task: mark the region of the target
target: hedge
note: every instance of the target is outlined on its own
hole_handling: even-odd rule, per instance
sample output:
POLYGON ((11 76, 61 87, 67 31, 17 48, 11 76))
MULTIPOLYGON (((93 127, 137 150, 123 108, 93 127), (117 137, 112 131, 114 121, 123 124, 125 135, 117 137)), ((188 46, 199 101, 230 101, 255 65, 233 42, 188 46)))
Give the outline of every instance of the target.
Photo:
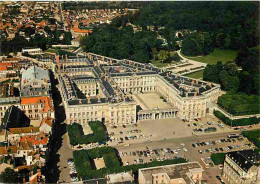
POLYGON ((84 180, 92 179, 97 178, 101 178, 105 177, 106 174, 117 173, 127 171, 132 171, 136 174, 140 168, 154 167, 157 166, 173 164, 184 163, 188 161, 182 158, 178 158, 171 160, 167 160, 159 162, 157 161, 153 161, 150 163, 132 165, 126 166, 122 166, 120 159, 116 153, 118 151, 113 148, 109 147, 104 147, 102 148, 97 148, 89 150, 85 150, 75 151, 73 152, 73 156, 76 169, 79 177, 80 177, 84 180), (93 161, 95 158, 99 158, 102 157, 104 158, 105 166, 107 167, 96 170, 94 166, 93 165, 93 161))
POLYGON ((230 126, 231 126, 231 122, 232 123, 232 127, 240 126, 244 126, 258 124, 260 122, 260 118, 253 117, 251 118, 245 118, 232 120, 227 117, 219 111, 216 111, 215 109, 214 114, 215 116, 221 120, 226 124, 230 126))
POLYGON ((88 123, 91 128, 91 129, 93 132, 92 134, 84 135, 82 126, 80 124, 74 123, 72 125, 68 125, 67 127, 68 135, 69 133, 70 144, 74 146, 80 144, 86 144, 100 142, 104 142, 108 140, 108 137, 107 132, 102 122, 98 121, 93 121, 88 123))
POLYGON ((245 93, 233 93, 229 92, 223 95, 218 98, 218 105, 230 113, 234 115, 247 115, 258 114, 260 113, 259 102, 259 97, 256 95, 248 95, 245 93))
POLYGON ((259 141, 260 137, 260 130, 255 130, 251 131, 245 131, 241 134, 245 137, 247 137, 247 138, 251 143, 252 141, 259 150, 260 148, 260 139, 259 141))
POLYGON ((215 165, 223 164, 225 159, 226 153, 212 153, 214 154, 210 154, 212 155, 210 156, 212 161, 213 161, 215 165))

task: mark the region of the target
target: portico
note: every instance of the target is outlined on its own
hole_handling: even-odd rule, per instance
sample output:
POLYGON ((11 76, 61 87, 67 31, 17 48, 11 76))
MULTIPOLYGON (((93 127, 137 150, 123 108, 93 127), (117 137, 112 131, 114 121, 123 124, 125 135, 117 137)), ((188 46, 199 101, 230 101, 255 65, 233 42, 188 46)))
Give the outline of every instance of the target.
POLYGON ((159 119, 171 118, 175 118, 177 115, 178 109, 172 108, 170 109, 158 109, 146 110, 142 110, 138 112, 138 120, 152 120, 150 119, 154 120, 159 119))

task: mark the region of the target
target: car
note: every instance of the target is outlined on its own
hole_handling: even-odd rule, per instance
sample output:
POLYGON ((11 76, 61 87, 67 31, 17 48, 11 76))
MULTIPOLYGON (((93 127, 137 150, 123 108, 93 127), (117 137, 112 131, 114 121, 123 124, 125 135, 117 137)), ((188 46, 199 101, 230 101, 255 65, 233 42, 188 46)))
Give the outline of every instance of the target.
POLYGON ((129 162, 127 161, 126 160, 125 165, 129 165, 129 162))
POLYGON ((128 137, 125 137, 125 140, 129 140, 128 137))
POLYGON ((225 182, 219 177, 221 176, 216 176, 216 178, 222 183, 220 184, 225 184, 225 182))
POLYGON ((147 142, 149 143, 153 141, 149 140, 147 142))
POLYGON ((123 125, 123 128, 126 128, 126 125, 123 125))
POLYGON ((192 144, 192 147, 195 147, 193 148, 198 147, 194 144, 192 144))
POLYGON ((182 149, 186 152, 187 152, 189 151, 185 148, 182 149))
POLYGON ((186 145, 183 143, 179 144, 184 147, 186 145))

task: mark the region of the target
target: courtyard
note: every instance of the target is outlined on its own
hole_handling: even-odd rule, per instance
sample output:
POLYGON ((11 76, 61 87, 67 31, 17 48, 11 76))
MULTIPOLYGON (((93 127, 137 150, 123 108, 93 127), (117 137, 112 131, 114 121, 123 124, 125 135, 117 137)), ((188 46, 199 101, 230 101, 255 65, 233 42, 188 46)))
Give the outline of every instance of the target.
POLYGON ((173 107, 170 103, 166 102, 164 102, 163 98, 161 98, 160 94, 156 93, 142 93, 144 94, 138 93, 140 94, 134 94, 133 97, 134 99, 137 103, 142 109, 143 110, 161 109, 166 109, 173 108, 173 107))

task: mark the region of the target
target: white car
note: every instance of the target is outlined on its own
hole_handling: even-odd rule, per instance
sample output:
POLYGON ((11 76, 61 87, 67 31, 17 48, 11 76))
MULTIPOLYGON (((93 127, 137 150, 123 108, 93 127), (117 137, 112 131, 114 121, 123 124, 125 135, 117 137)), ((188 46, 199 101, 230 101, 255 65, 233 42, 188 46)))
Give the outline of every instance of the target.
POLYGON ((187 152, 189 151, 185 148, 182 149, 186 152, 187 152))

